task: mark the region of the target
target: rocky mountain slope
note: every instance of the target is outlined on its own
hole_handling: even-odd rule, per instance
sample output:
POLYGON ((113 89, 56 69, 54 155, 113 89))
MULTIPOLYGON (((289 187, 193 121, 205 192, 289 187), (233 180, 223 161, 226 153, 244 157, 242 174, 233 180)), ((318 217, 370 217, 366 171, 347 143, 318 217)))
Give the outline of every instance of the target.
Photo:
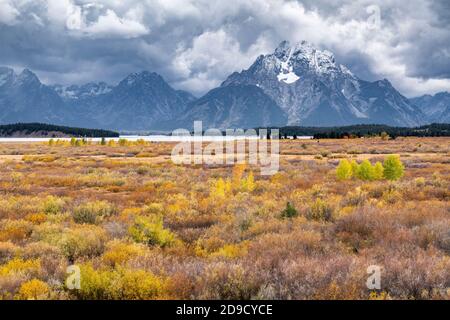
POLYGON ((296 125, 323 126, 356 124, 361 123, 380 123, 392 125, 413 126, 420 124, 424 118, 419 108, 411 104, 407 98, 403 96, 386 80, 371 82, 363 81, 350 72, 348 68, 337 63, 334 56, 331 52, 318 50, 305 41, 293 45, 285 41, 280 44, 273 54, 261 55, 250 68, 239 73, 233 73, 222 85, 250 84, 258 86, 268 95, 273 98, 289 117, 289 124, 296 125))
POLYGON ((258 87, 251 85, 232 85, 224 87, 220 87, 212 90, 199 99, 189 104, 187 114, 181 117, 179 127, 191 128, 194 121, 199 120, 203 121, 203 128, 217 128, 221 129, 232 128, 252 128, 264 126, 281 126, 285 125, 287 121, 287 117, 278 105, 258 87))
POLYGON ((27 69, 17 75, 11 68, 0 67, 0 124, 20 122, 42 122, 63 125, 121 130, 170 130, 181 127, 191 127, 194 120, 203 120, 205 127, 240 127, 297 125, 306 126, 338 126, 358 124, 380 124, 411 127, 433 122, 450 122, 450 93, 443 93, 432 96, 425 96, 409 100, 398 92, 387 79, 371 82, 360 79, 345 66, 338 63, 331 52, 319 50, 307 42, 292 44, 284 40, 272 54, 262 55, 246 70, 232 74, 219 86, 198 99, 188 92, 174 89, 158 74, 145 71, 131 74, 114 86, 103 82, 66 86, 58 85, 48 86, 42 83, 34 73, 27 69))
POLYGON ((431 122, 450 123, 450 92, 441 92, 434 95, 426 95, 419 97, 411 99, 411 103, 418 106, 427 117, 427 120, 431 122))

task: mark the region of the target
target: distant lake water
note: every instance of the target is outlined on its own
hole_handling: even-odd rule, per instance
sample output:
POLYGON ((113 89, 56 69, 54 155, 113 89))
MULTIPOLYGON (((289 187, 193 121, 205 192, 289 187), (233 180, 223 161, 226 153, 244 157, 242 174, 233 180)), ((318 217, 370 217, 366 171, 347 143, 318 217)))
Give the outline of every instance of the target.
MULTIPOLYGON (((259 137, 253 136, 249 137, 241 136, 179 136, 157 135, 142 136, 134 135, 124 135, 119 137, 113 138, 105 138, 106 141, 113 140, 117 141, 120 139, 126 139, 130 141, 134 141, 141 140, 152 142, 170 142, 193 141, 198 141, 201 139, 206 142, 219 141, 228 141, 241 140, 246 138, 251 139, 256 139, 259 137)), ((51 138, 21 137, 10 137, 12 138, 0 137, 0 143, 31 142, 47 142, 51 139, 58 140, 69 140, 72 138, 51 138)), ((306 136, 301 136, 296 139, 305 140, 311 139, 314 137, 306 136)), ((86 138, 89 140, 95 142, 101 141, 101 138, 86 138)))

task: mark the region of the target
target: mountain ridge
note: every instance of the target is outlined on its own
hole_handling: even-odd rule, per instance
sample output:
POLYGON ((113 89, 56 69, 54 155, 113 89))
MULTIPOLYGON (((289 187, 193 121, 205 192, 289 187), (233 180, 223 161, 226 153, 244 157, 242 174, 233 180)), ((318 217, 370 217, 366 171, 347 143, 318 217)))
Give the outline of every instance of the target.
POLYGON ((67 125, 119 130, 169 130, 188 125, 195 120, 203 120, 206 126, 234 127, 284 125, 319 126, 336 126, 377 123, 395 126, 407 126, 412 127, 441 120, 450 121, 450 98, 450 94, 432 95, 408 99, 395 89, 387 79, 370 82, 358 78, 346 66, 339 64, 331 51, 317 49, 307 41, 291 44, 284 40, 272 53, 259 56, 248 69, 232 73, 216 88, 197 98, 188 92, 174 89, 158 73, 145 71, 131 73, 116 85, 111 85, 104 82, 92 82, 81 85, 44 85, 29 68, 16 75, 12 68, 0 67, 0 123, 29 122, 43 122, 67 125))
POLYGON ((321 51, 315 48, 309 43, 305 41, 291 45, 288 41, 283 41, 272 54, 260 55, 249 68, 240 72, 235 72, 224 81, 221 86, 226 86, 232 84, 252 84, 261 87, 268 95, 272 97, 289 116, 289 125, 346 125, 360 123, 370 123, 376 120, 391 125, 405 125, 412 126, 420 124, 423 118, 420 109, 410 104, 408 99, 400 94, 390 83, 387 79, 371 82, 362 80, 355 76, 346 66, 338 64, 333 54, 326 50, 321 51), (391 114, 380 115, 380 108, 388 109, 391 114))
POLYGON ((433 95, 425 95, 418 97, 412 98, 411 102, 421 108, 426 115, 429 120, 433 122, 435 121, 450 122, 450 92, 440 92, 433 95))

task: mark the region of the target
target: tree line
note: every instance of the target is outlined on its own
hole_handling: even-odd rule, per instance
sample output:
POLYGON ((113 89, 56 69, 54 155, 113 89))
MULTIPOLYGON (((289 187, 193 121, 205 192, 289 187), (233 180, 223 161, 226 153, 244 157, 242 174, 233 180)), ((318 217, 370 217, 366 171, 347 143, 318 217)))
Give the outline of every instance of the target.
POLYGON ((429 137, 450 136, 450 124, 433 124, 416 127, 393 127, 385 125, 356 125, 336 127, 311 127, 289 126, 280 128, 280 137, 312 136, 316 139, 332 139, 355 138, 378 136, 383 136, 392 138, 412 136, 417 137, 429 137))
POLYGON ((100 129, 91 129, 72 127, 53 125, 49 124, 37 123, 18 123, 14 124, 0 125, 0 136, 10 136, 17 132, 22 132, 26 135, 34 134, 32 133, 37 132, 60 132, 67 135, 75 137, 118 137, 119 133, 113 131, 100 129))

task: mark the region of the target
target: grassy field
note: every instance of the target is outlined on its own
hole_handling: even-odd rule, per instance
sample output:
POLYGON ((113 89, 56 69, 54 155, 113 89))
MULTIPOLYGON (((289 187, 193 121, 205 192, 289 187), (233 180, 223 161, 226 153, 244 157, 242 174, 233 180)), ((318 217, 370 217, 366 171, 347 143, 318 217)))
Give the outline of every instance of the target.
POLYGON ((174 165, 169 156, 174 145, 167 143, 126 142, 103 145, 59 143, 0 144, 0 299, 383 299, 450 299, 450 138, 399 138, 392 140, 372 139, 280 141, 280 171, 272 176, 260 176, 258 168, 249 166, 174 165), (399 154, 405 168, 405 175, 397 181, 351 179, 338 181, 335 171, 340 159, 382 161, 390 154, 399 154), (368 267, 374 265, 381 267, 381 290, 367 289, 368 267), (70 289, 66 283, 71 264, 81 271, 80 289, 70 289))

